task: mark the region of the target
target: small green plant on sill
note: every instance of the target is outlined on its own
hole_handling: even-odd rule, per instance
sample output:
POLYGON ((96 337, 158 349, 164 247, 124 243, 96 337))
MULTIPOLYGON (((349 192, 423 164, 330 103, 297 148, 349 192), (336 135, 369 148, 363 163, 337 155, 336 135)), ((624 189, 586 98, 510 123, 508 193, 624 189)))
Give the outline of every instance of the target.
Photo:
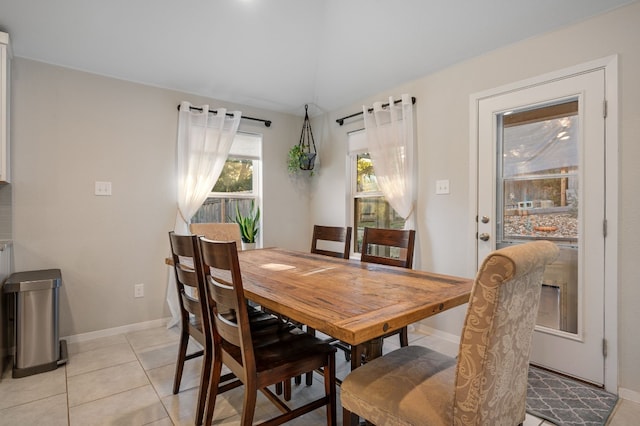
POLYGON ((241 238, 244 243, 255 243, 257 234, 259 230, 260 208, 258 207, 254 207, 254 200, 252 200, 249 212, 247 216, 242 215, 239 208, 239 204, 236 204, 236 212, 235 221, 239 226, 241 234, 241 238))

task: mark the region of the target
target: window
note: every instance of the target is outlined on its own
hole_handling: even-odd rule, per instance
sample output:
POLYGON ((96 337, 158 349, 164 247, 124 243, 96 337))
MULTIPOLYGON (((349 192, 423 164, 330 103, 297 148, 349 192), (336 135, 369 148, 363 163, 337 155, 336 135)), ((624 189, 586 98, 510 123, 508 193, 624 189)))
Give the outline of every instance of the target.
POLYGON ((578 195, 579 181, 578 128, 578 100, 568 100, 561 103, 549 105, 523 111, 499 115, 502 125, 502 144, 498 145, 498 160, 497 193, 501 200, 498 212, 503 219, 497 230, 498 241, 511 241, 543 238, 570 245, 576 244, 578 240, 578 195))
POLYGON ((366 140, 363 130, 349 134, 349 162, 351 182, 351 194, 352 224, 354 231, 353 236, 354 240, 352 245, 354 253, 361 253, 362 240, 365 227, 397 229, 403 229, 405 222, 387 202, 378 187, 372 162, 366 148, 366 140))
POLYGON ((257 207, 261 205, 261 154, 262 136, 238 132, 235 137, 227 159, 222 171, 209 196, 198 211, 193 217, 191 222, 196 223, 212 222, 216 223, 233 222, 235 218, 236 207, 237 205, 242 213, 247 214, 253 201, 257 207))

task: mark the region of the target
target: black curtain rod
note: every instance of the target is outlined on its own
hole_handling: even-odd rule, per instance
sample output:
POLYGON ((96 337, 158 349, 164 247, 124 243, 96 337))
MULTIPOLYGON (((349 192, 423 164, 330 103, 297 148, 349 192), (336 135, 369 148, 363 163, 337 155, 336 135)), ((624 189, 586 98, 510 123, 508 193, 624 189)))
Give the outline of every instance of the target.
MULTIPOLYGON (((364 113, 361 111, 338 119, 336 119, 336 122, 341 126, 344 124, 344 120, 355 117, 359 115, 362 115, 364 113)), ((412 96, 411 101, 412 99, 412 104, 416 104, 416 98, 412 96)), ((395 104, 399 103, 403 100, 399 99, 393 102, 395 104)), ((390 103, 387 103, 382 105, 383 108, 388 107, 390 103)), ((372 112, 374 108, 370 108, 369 107, 368 112, 372 112)))
MULTIPOLYGON (((270 127, 272 123, 272 121, 263 119, 255 118, 247 116, 241 116, 242 119, 244 119, 262 122, 264 123, 266 127, 270 127)), ((199 107, 196 107, 190 106, 190 109, 193 110, 203 111, 203 109, 199 107)), ((209 110, 208 112, 210 113, 217 114, 217 110, 209 110)), ((232 117, 233 117, 233 113, 226 113, 227 116, 232 117)), ((177 106, 178 110, 180 110, 180 105, 177 106)))

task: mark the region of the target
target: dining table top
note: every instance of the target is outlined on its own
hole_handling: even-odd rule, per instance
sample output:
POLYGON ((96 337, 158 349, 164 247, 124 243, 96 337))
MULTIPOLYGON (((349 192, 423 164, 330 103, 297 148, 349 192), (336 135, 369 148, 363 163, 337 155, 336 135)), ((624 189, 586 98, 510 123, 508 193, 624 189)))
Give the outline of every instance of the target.
POLYGON ((443 311, 468 302, 473 283, 473 279, 439 274, 423 271, 331 257, 276 248, 239 251, 239 259, 245 294, 247 298, 290 319, 304 324, 332 337, 353 345, 361 344, 443 311))

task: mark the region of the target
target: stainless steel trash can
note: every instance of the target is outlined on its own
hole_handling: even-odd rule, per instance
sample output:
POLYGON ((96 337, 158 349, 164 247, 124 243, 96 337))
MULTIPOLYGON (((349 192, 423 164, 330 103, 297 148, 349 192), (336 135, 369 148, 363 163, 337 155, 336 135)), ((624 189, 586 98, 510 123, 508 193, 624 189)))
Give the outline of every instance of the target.
POLYGON ((13 322, 13 341, 15 348, 12 377, 18 378, 56 369, 60 365, 67 361, 66 342, 59 339, 59 289, 62 282, 60 269, 49 269, 14 273, 5 281, 4 292, 9 294, 11 303, 9 311, 10 318, 13 322))

